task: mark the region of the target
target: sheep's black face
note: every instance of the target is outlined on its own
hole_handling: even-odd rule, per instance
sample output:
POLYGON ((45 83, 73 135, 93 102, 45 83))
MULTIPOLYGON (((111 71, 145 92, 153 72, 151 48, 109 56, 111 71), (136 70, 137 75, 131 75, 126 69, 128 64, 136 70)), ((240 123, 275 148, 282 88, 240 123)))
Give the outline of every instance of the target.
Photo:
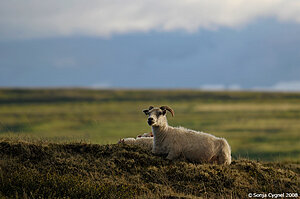
POLYGON ((148 118, 147 122, 151 127, 154 123, 154 119, 152 118, 148 118))
POLYGON ((150 106, 149 111, 148 109, 142 111, 147 115, 148 115, 148 117, 147 122, 149 126, 161 126, 165 124, 166 122, 166 110, 163 110, 159 108, 153 108, 153 107, 151 108, 150 106))

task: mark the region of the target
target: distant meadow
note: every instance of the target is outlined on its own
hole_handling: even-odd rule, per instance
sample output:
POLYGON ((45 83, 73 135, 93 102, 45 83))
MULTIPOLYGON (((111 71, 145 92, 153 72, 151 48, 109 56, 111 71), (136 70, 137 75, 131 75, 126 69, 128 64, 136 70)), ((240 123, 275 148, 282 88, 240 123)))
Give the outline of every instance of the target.
POLYGON ((300 161, 300 146, 299 142, 300 122, 300 93, 231 92, 208 92, 188 90, 158 90, 106 90, 72 89, 0 89, 0 137, 7 137, 28 140, 41 140, 51 142, 85 142, 99 144, 116 144, 120 138, 135 137, 139 134, 150 132, 151 128, 146 124, 146 117, 141 111, 151 105, 155 106, 168 105, 174 109, 175 117, 168 115, 169 125, 180 126, 206 132, 217 136, 226 138, 231 146, 234 158, 248 158, 253 160, 276 161, 288 160, 300 161))

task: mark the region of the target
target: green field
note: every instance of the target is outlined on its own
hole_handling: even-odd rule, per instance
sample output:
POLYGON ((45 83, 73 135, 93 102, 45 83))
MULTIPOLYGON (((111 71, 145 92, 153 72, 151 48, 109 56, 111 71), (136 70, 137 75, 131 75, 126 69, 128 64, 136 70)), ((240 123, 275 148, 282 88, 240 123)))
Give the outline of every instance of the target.
POLYGON ((188 90, 157 90, 103 90, 81 89, 0 89, 0 137, 18 137, 22 139, 39 139, 57 142, 81 141, 99 144, 105 144, 116 143, 120 138, 129 137, 134 137, 138 134, 152 131, 146 122, 146 117, 141 110, 150 106, 168 105, 174 109, 175 117, 168 116, 169 124, 173 126, 181 126, 213 134, 227 139, 232 148, 233 156, 236 160, 241 157, 255 160, 278 161, 300 161, 300 93, 275 93, 253 92, 208 92, 188 90))

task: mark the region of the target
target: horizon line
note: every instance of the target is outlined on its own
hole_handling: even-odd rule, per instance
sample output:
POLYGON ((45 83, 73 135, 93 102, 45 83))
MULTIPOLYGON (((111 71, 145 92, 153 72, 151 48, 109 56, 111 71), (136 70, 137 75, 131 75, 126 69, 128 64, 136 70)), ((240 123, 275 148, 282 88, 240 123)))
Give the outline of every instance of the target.
POLYGON ((300 90, 283 90, 285 89, 280 90, 276 89, 260 88, 246 88, 232 89, 228 88, 220 89, 207 89, 203 88, 181 87, 176 88, 172 87, 146 87, 142 88, 138 87, 104 87, 84 86, 0 86, 0 90, 6 89, 9 90, 7 89, 33 90, 46 89, 53 90, 58 89, 56 90, 71 89, 93 90, 121 90, 128 91, 133 90, 131 91, 154 90, 161 91, 165 90, 174 91, 190 91, 211 92, 255 92, 280 93, 300 93, 300 90))

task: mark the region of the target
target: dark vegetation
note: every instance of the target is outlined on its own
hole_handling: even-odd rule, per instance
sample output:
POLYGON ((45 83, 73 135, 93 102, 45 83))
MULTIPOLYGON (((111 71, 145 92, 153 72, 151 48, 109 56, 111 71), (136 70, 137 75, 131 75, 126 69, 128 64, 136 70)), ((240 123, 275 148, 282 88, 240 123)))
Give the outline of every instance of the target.
POLYGON ((167 161, 163 157, 153 156, 150 152, 138 147, 123 145, 102 145, 82 143, 74 143, 62 144, 39 142, 28 142, 6 139, 2 139, 0 143, 0 197, 17 198, 194 198, 198 197, 209 198, 247 198, 247 193, 300 193, 300 166, 297 162, 273 163, 253 161, 245 159, 234 160, 230 166, 226 166, 190 163, 180 160, 173 162, 167 161))

